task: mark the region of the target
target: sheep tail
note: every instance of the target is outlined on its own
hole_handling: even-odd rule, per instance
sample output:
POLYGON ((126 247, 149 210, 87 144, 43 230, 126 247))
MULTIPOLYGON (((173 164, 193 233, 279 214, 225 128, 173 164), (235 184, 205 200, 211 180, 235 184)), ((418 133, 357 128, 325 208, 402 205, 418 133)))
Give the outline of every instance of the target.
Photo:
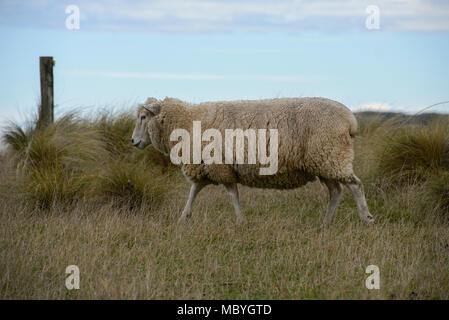
POLYGON ((351 137, 353 137, 357 134, 358 130, 358 124, 357 120, 352 112, 351 111, 349 118, 350 127, 349 132, 351 137))

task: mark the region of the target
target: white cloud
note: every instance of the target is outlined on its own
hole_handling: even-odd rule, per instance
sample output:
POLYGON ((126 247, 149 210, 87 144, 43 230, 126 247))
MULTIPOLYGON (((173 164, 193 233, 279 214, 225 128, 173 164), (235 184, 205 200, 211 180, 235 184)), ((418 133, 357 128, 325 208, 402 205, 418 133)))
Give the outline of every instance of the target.
POLYGON ((394 107, 389 104, 385 103, 375 102, 371 102, 373 103, 365 103, 358 106, 355 111, 375 111, 386 112, 393 111, 394 107))
POLYGON ((319 28, 334 28, 338 25, 349 27, 353 24, 363 28, 366 15, 365 9, 368 5, 375 4, 380 8, 381 28, 396 30, 421 30, 425 31, 442 30, 449 30, 449 3, 438 2, 431 2, 423 0, 379 0, 374 2, 370 0, 318 1, 305 1, 301 0, 291 1, 221 1, 191 0, 154 1, 148 2, 119 0, 112 2, 98 2, 94 4, 89 1, 82 6, 88 14, 100 15, 104 18, 121 19, 138 22, 153 22, 156 29, 170 31, 204 31, 221 29, 228 30, 248 30, 289 29, 296 28, 301 25, 319 28))
POLYGON ((306 29, 340 30, 353 29, 364 29, 367 16, 365 9, 369 5, 377 5, 380 10, 380 30, 419 31, 449 31, 449 1, 407 0, 342 0, 338 1, 322 0, 267 0, 263 1, 251 0, 232 1, 214 0, 156 0, 152 1, 98 0, 94 2, 90 0, 64 1, 50 0, 18 1, 2 0, 0 4, 0 21, 7 23, 35 24, 48 25, 49 20, 59 20, 64 7, 72 2, 79 6, 84 26, 95 29, 118 30, 137 30, 171 32, 251 31, 298 31, 306 29))

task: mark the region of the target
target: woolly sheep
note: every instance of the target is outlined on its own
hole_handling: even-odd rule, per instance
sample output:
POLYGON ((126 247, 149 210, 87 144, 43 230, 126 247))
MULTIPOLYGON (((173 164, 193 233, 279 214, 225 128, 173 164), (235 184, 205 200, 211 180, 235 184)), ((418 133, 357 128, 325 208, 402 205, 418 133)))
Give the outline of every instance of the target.
POLYGON ((216 128, 223 134, 226 129, 277 129, 279 142, 278 151, 278 171, 273 175, 259 175, 261 163, 251 164, 180 164, 183 173, 191 184, 189 198, 179 220, 183 221, 191 216, 192 206, 198 193, 208 184, 224 184, 232 200, 237 218, 237 223, 245 223, 246 219, 240 208, 237 183, 252 187, 282 189, 290 189, 299 187, 318 178, 327 186, 330 196, 327 212, 323 225, 327 226, 334 220, 342 193, 342 185, 347 186, 354 196, 360 218, 363 222, 370 223, 375 222, 367 207, 362 182, 354 175, 352 163, 354 156, 352 136, 357 132, 357 122, 351 111, 343 105, 335 101, 323 98, 292 98, 207 102, 196 104, 190 104, 174 98, 161 99, 149 98, 146 102, 138 107, 136 125, 131 140, 134 146, 142 149, 150 145, 167 156, 177 141, 170 141, 170 135, 174 129, 182 128, 192 133, 193 121, 201 121, 201 127, 203 131, 209 128, 216 128))

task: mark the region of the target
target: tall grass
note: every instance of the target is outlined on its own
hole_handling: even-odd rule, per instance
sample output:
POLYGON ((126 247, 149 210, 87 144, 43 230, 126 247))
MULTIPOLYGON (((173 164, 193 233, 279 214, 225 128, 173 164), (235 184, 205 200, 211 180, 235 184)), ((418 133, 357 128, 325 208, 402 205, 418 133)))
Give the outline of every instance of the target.
POLYGON ((158 202, 167 188, 168 183, 161 183, 160 163, 151 160, 150 154, 156 152, 149 150, 139 153, 129 142, 134 123, 131 114, 123 113, 112 116, 102 114, 92 119, 78 119, 75 114, 71 113, 61 117, 53 124, 45 128, 36 129, 36 122, 30 122, 25 130, 13 123, 4 130, 3 140, 9 148, 8 155, 15 166, 17 188, 24 199, 42 208, 48 208, 58 202, 69 203, 82 199, 105 200, 111 197, 121 203, 129 203, 135 205, 141 202, 158 202))
POLYGON ((412 183, 426 180, 430 176, 444 172, 449 170, 449 124, 446 122, 434 122, 427 126, 422 126, 418 127, 412 126, 400 127, 392 131, 385 137, 382 145, 383 149, 378 158, 379 164, 379 169, 381 174, 390 178, 390 181, 395 181, 399 183, 412 183))
POLYGON ((430 197, 432 202, 436 203, 445 214, 448 219, 449 217, 449 172, 445 171, 438 175, 433 176, 429 181, 428 185, 430 197))

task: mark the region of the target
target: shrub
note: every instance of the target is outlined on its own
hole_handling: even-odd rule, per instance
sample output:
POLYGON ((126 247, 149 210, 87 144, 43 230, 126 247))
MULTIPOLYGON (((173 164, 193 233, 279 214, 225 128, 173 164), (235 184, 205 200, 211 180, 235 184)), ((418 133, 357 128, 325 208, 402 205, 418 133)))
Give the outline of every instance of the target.
POLYGON ((24 175, 21 185, 21 189, 25 194, 28 201, 37 206, 44 209, 49 208, 55 203, 67 203, 80 198, 83 192, 85 184, 83 178, 83 176, 73 171, 65 172, 60 169, 50 170, 42 170, 32 169, 25 177, 24 175))
POLYGON ((95 182, 93 185, 92 193, 104 199, 113 199, 117 204, 122 206, 127 205, 131 207, 139 206, 145 204, 150 207, 158 204, 163 196, 169 190, 169 179, 167 175, 162 175, 154 168, 152 168, 143 162, 129 162, 120 160, 110 162, 105 165, 95 178, 95 182))
POLYGON ((101 144, 95 137, 95 132, 89 129, 83 121, 76 118, 72 113, 62 117, 50 126, 36 130, 35 126, 23 131, 18 125, 10 126, 4 133, 3 138, 9 147, 17 169, 17 181, 21 191, 26 199, 42 207, 49 207, 54 201, 69 201, 81 196, 87 183, 86 173, 93 170, 98 160, 104 153, 101 144))
POLYGON ((130 112, 116 113, 118 114, 103 113, 92 121, 91 124, 92 128, 98 131, 100 139, 104 144, 106 149, 114 159, 119 158, 133 162, 142 161, 146 161, 162 168, 164 172, 169 168, 171 163, 168 157, 162 155, 152 147, 149 147, 144 150, 138 150, 129 142, 135 125, 135 116, 130 112))
POLYGON ((28 122, 25 126, 25 130, 16 123, 11 122, 3 131, 3 135, 2 139, 4 143, 8 146, 16 153, 20 153, 24 151, 28 145, 31 138, 35 130, 35 122, 28 122))
POLYGON ((127 155, 134 150, 130 142, 130 140, 134 126, 134 118, 131 114, 127 112, 116 114, 107 113, 103 112, 102 114, 92 121, 91 126, 97 130, 99 134, 99 139, 103 142, 106 149, 112 156, 119 157, 127 155))
POLYGON ((391 131, 389 135, 385 136, 378 158, 379 170, 382 175, 389 178, 390 182, 405 183, 412 183, 425 180, 429 177, 440 172, 449 170, 449 127, 448 123, 435 122, 430 125, 425 127, 417 127, 413 126, 401 127, 395 130, 391 131))
POLYGON ((72 113, 59 118, 55 123, 45 128, 36 129, 36 122, 29 122, 25 129, 12 122, 3 133, 3 140, 8 147, 10 157, 16 168, 15 182, 21 195, 29 202, 42 208, 48 208, 55 202, 70 202, 82 198, 99 199, 112 199, 118 203, 135 206, 143 203, 152 205, 159 201, 166 189, 167 181, 164 182, 157 165, 161 164, 159 153, 149 148, 145 151, 134 149, 129 140, 135 123, 128 113, 109 115, 103 114, 92 120, 81 120, 72 113))

